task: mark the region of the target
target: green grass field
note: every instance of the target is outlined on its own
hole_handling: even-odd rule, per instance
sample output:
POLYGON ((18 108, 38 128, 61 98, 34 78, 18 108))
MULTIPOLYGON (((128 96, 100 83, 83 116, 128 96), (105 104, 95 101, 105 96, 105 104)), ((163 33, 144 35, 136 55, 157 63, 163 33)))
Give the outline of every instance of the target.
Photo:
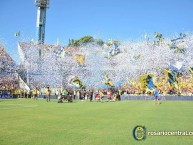
POLYGON ((132 135, 133 128, 137 125, 144 125, 148 131, 160 131, 164 130, 169 131, 174 131, 178 130, 183 131, 193 131, 193 102, 189 101, 164 101, 161 105, 156 105, 151 101, 131 101, 109 102, 88 102, 86 101, 82 102, 76 101, 73 103, 56 103, 56 99, 49 102, 44 101, 46 100, 19 99, 14 100, 0 100, 0 145, 132 145, 136 144, 151 145, 172 145, 193 144, 193 136, 147 136, 145 141, 135 141, 132 135))

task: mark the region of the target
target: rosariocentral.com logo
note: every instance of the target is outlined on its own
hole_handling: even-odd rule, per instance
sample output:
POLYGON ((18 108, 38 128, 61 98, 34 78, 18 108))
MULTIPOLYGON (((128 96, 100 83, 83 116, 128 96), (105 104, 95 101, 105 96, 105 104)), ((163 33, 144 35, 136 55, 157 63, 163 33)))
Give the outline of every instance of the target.
POLYGON ((140 125, 136 125, 138 126, 134 127, 133 132, 133 136, 135 140, 140 141, 145 140, 146 136, 146 130, 145 126, 140 125))
POLYGON ((193 136, 193 131, 178 131, 180 130, 174 131, 164 131, 166 130, 158 131, 149 131, 149 130, 147 131, 145 126, 140 125, 136 125, 138 126, 134 127, 133 132, 133 136, 135 140, 140 141, 145 140, 146 138, 146 136, 193 136))

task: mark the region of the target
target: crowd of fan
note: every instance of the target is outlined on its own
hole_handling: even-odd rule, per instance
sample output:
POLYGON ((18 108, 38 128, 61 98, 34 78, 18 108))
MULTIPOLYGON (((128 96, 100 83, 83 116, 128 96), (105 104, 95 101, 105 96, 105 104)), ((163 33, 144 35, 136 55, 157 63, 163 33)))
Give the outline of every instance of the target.
MULTIPOLYGON (((151 90, 149 90, 142 88, 140 82, 139 82, 132 85, 122 86, 117 88, 101 89, 95 89, 91 88, 83 89, 78 89, 74 90, 71 88, 60 89, 54 88, 51 89, 51 94, 52 96, 56 95, 56 99, 60 96, 64 98, 65 98, 66 95, 71 96, 75 99, 83 100, 91 98, 97 99, 101 98, 103 95, 104 97, 114 99, 114 96, 118 96, 118 99, 122 94, 131 95, 150 95, 152 94, 151 90), (91 96, 93 93, 92 98, 91 96)), ((19 86, 17 79, 14 78, 16 77, 5 76, 1 76, 0 79, 0 90, 9 90, 10 92, 18 97, 29 98, 33 98, 35 93, 36 94, 42 97, 47 96, 45 92, 46 88, 38 87, 34 87, 34 88, 30 90, 20 89, 19 86)), ((170 86, 166 78, 163 78, 159 80, 156 84, 159 90, 159 93, 163 95, 172 94, 177 95, 175 94, 188 95, 188 96, 193 94, 193 86, 191 81, 191 77, 186 76, 186 78, 181 79, 185 81, 179 81, 178 83, 179 87, 178 88, 170 86)))
MULTIPOLYGON (((60 89, 54 88, 51 89, 51 95, 53 96, 55 95, 57 99, 59 95, 64 96, 68 95, 73 96, 74 99, 78 99, 82 100, 89 99, 93 93, 92 98, 102 98, 100 97, 105 96, 108 98, 114 99, 114 95, 119 96, 123 94, 132 95, 151 95, 151 90, 141 88, 141 84, 139 82, 134 85, 130 85, 118 87, 119 88, 99 89, 94 89, 90 88, 84 89, 78 89, 74 90, 71 88, 60 89)), ((9 90, 10 92, 18 97, 29 98, 31 98, 36 94, 41 97, 46 95, 45 91, 46 89, 47 88, 34 87, 34 88, 30 90, 20 89, 19 86, 17 79, 14 78, 16 77, 5 76, 1 76, 0 79, 0 90, 9 90)), ((173 95, 179 94, 184 95, 188 95, 188 96, 193 94, 193 88, 192 84, 189 79, 187 82, 179 82, 179 86, 178 88, 174 87, 171 87, 167 81, 167 79, 163 79, 161 82, 156 84, 159 90, 159 93, 164 95, 171 94, 175 94, 173 95)))
POLYGON ((0 79, 0 90, 14 90, 19 88, 18 81, 17 81, 13 78, 9 76, 10 77, 1 76, 0 79))
MULTIPOLYGON (((140 96, 149 95, 153 95, 153 93, 151 90, 147 91, 145 91, 139 86, 131 86, 123 87, 123 86, 118 88, 100 89, 92 89, 94 88, 86 89, 78 89, 74 90, 71 88, 63 88, 65 89, 58 88, 54 88, 50 89, 50 92, 51 98, 58 99, 58 102, 62 102, 66 100, 66 101, 71 102, 74 100, 91 100, 89 101, 96 100, 110 100, 114 101, 117 100, 121 100, 121 95, 142 95, 140 96)), ((33 89, 29 90, 21 89, 15 89, 13 88, 18 86, 16 82, 15 86, 13 85, 12 89, 11 94, 13 94, 18 98, 32 98, 36 99, 41 98, 46 98, 47 94, 46 93, 47 88, 41 88, 37 87, 33 89)), ((174 87, 172 88, 165 86, 165 90, 161 87, 158 86, 159 92, 162 95, 169 94, 174 95, 178 94, 187 95, 192 95, 193 93, 193 88, 181 88, 180 92, 179 89, 174 87)))
POLYGON ((10 57, 8 53, 7 54, 3 46, 1 44, 0 46, 0 90, 14 90, 19 88, 18 83, 18 81, 15 75, 16 69, 16 65, 12 58, 10 57))
MULTIPOLYGON (((5 52, 4 48, 0 44, 0 90, 7 90, 11 91, 12 94, 14 94, 19 97, 33 97, 34 95, 34 90, 36 90, 36 88, 29 91, 29 90, 20 89, 19 87, 19 83, 18 78, 14 77, 15 67, 16 65, 9 55, 5 52)), ((94 89, 85 90, 74 90, 67 88, 65 89, 68 95, 76 98, 82 100, 90 98, 91 94, 93 94, 93 98, 101 98, 101 96, 105 96, 108 98, 114 98, 114 96, 119 96, 124 93, 129 94, 142 95, 151 93, 151 91, 145 91, 143 87, 142 89, 139 82, 132 85, 122 86, 122 87, 115 89, 116 88, 110 89, 105 89, 93 90, 94 89)), ((192 80, 190 76, 184 76, 183 75, 181 83, 179 80, 179 86, 178 88, 172 87, 171 88, 166 77, 160 78, 158 78, 157 85, 160 92, 160 94, 178 94, 180 93, 184 95, 189 95, 193 93, 193 89, 192 80)), ((55 94, 59 94, 55 96, 63 96, 65 99, 63 91, 64 90, 55 89, 58 91, 52 91, 52 95, 55 94)), ((45 45, 40 46, 45 48, 43 49, 48 49, 54 47, 57 49, 61 46, 45 45)), ((25 47, 32 46, 32 44, 28 43, 20 43, 21 47, 25 47)), ((38 95, 43 95, 46 94, 40 90, 42 89, 37 89, 36 93, 38 93, 38 95)))

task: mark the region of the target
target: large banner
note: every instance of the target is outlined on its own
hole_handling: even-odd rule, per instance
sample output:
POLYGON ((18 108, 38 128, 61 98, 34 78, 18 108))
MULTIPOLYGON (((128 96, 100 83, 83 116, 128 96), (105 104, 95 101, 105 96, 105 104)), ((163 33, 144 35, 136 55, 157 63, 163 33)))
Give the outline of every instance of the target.
POLYGON ((30 91, 30 89, 27 85, 21 78, 19 75, 19 85, 20 89, 24 89, 25 90, 30 91))

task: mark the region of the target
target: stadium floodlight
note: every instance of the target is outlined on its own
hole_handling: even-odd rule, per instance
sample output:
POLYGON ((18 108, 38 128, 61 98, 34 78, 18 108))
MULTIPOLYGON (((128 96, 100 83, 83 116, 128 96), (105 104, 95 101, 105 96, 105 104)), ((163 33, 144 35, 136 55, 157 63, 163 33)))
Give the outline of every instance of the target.
POLYGON ((50 1, 48 0, 35 0, 35 4, 37 7, 48 8, 49 6, 50 1))
POLYGON ((37 12, 37 22, 36 26, 37 30, 36 29, 37 33, 36 31, 37 35, 37 42, 43 44, 44 42, 45 37, 45 33, 46 17, 46 10, 49 6, 50 0, 35 0, 35 5, 38 7, 37 12))

